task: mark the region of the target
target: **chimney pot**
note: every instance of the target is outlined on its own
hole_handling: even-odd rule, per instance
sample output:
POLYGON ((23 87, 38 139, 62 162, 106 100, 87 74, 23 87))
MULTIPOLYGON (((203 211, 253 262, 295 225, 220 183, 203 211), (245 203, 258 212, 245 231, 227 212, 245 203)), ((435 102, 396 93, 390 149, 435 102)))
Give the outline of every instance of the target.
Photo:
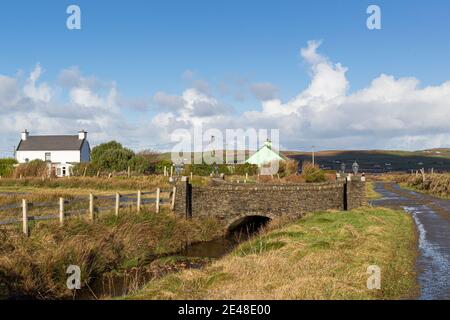
POLYGON ((29 136, 29 133, 26 128, 21 134, 21 138, 23 141, 27 140, 28 136, 29 136))
POLYGON ((83 130, 81 130, 80 132, 79 130, 78 136, 79 140, 83 140, 87 138, 87 132, 83 130))

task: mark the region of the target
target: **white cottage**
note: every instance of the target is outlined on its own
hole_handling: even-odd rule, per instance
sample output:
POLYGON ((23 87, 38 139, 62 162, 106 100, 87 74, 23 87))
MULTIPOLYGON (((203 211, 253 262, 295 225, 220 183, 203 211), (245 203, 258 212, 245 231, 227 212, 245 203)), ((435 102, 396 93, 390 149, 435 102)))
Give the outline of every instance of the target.
POLYGON ((87 140, 87 133, 83 130, 76 135, 59 135, 37 136, 31 136, 26 129, 21 135, 21 140, 16 150, 16 158, 19 163, 26 163, 33 160, 39 159, 48 162, 50 167, 58 177, 69 176, 71 172, 71 168, 75 163, 86 162, 90 162, 90 146, 87 140))

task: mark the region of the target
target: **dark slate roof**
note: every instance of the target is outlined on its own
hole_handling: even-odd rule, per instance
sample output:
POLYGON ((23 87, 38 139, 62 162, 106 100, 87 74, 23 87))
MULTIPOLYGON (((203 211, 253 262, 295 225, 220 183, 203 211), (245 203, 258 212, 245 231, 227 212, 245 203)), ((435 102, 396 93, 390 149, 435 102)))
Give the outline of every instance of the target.
POLYGON ((85 140, 80 140, 77 135, 60 135, 56 136, 30 136, 25 140, 21 140, 17 148, 17 151, 56 151, 61 150, 66 151, 81 150, 82 145, 85 140))

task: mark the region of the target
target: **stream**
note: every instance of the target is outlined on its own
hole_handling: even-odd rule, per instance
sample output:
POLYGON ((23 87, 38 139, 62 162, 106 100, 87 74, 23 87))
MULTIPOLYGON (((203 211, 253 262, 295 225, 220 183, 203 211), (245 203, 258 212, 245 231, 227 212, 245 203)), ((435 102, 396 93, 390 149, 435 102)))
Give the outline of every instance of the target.
POLYGON ((102 277, 91 280, 89 285, 76 292, 72 299, 79 300, 90 300, 105 299, 124 296, 133 291, 138 290, 150 281, 154 280, 168 274, 180 271, 186 269, 198 269, 202 268, 214 260, 222 257, 230 252, 241 243, 249 239, 260 231, 260 230, 270 219, 259 217, 255 219, 245 220, 238 226, 227 234, 219 238, 213 240, 186 245, 183 250, 175 254, 162 255, 149 262, 144 266, 139 268, 134 268, 120 273, 104 274, 102 277), (162 260, 171 260, 171 263, 156 263, 162 260))
POLYGON ((450 299, 450 200, 441 199, 433 196, 403 189, 399 185, 392 183, 375 183, 375 191, 382 195, 381 199, 371 201, 371 205, 387 207, 395 209, 402 209, 411 214, 417 226, 419 246, 419 255, 416 262, 416 266, 418 274, 418 281, 420 288, 420 295, 416 298, 424 300, 450 299))

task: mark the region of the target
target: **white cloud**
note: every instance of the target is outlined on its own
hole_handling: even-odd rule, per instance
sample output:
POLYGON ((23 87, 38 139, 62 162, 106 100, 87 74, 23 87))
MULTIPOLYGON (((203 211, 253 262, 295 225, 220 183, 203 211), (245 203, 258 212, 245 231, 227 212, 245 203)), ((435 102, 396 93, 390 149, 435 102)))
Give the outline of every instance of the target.
POLYGON ((366 87, 351 93, 346 68, 319 53, 320 42, 310 41, 300 52, 309 69, 310 84, 287 102, 275 97, 276 88, 269 83, 258 83, 244 86, 260 98, 260 105, 239 113, 232 107, 212 95, 207 84, 196 83, 191 72, 187 72, 185 76, 190 79, 190 86, 179 95, 171 95, 159 90, 149 99, 122 98, 115 83, 101 81, 92 76, 84 76, 78 68, 70 68, 62 71, 54 86, 41 81, 42 70, 39 64, 23 82, 19 76, 13 77, 0 74, 0 145, 5 149, 17 142, 19 131, 26 128, 35 133, 72 133, 82 128, 88 130, 93 143, 116 138, 127 145, 142 147, 170 142, 170 135, 175 129, 192 127, 200 123, 205 128, 243 128, 280 129, 281 144, 292 149, 304 149, 314 145, 324 148, 348 149, 355 148, 363 149, 374 148, 418 149, 450 145, 450 127, 448 123, 450 112, 450 81, 434 86, 422 87, 415 77, 399 78, 382 73, 366 87), (129 115, 133 104, 141 112, 137 118, 129 115), (67 92, 68 99, 61 100, 55 92, 67 92), (147 113, 152 103, 158 105, 153 115, 147 113))
POLYGON ((272 120, 272 126, 281 129, 281 140, 290 147, 306 147, 313 144, 327 148, 399 148, 416 149, 450 145, 450 128, 447 123, 450 115, 450 82, 446 82, 441 85, 420 88, 418 79, 412 77, 397 79, 393 76, 382 74, 367 87, 354 93, 348 93, 349 85, 346 75, 347 69, 338 63, 334 64, 328 59, 317 52, 320 42, 310 41, 307 47, 301 50, 302 56, 310 66, 311 81, 308 87, 291 100, 285 103, 279 100, 263 101, 261 110, 248 112, 244 115, 248 121, 256 126, 260 123, 267 123, 267 120, 272 120))
POLYGON ((52 97, 52 91, 50 87, 46 83, 42 83, 38 85, 36 84, 40 77, 43 71, 42 70, 40 64, 37 64, 34 70, 30 74, 23 89, 24 95, 36 102, 42 102, 46 103, 50 101, 52 97))
POLYGON ((19 101, 20 97, 19 89, 18 84, 16 79, 0 75, 0 114, 8 111, 12 108, 16 106, 19 101))
POLYGON ((265 82, 263 83, 257 83, 252 85, 250 89, 254 96, 259 100, 264 101, 271 100, 275 99, 278 91, 277 87, 270 83, 265 82))

